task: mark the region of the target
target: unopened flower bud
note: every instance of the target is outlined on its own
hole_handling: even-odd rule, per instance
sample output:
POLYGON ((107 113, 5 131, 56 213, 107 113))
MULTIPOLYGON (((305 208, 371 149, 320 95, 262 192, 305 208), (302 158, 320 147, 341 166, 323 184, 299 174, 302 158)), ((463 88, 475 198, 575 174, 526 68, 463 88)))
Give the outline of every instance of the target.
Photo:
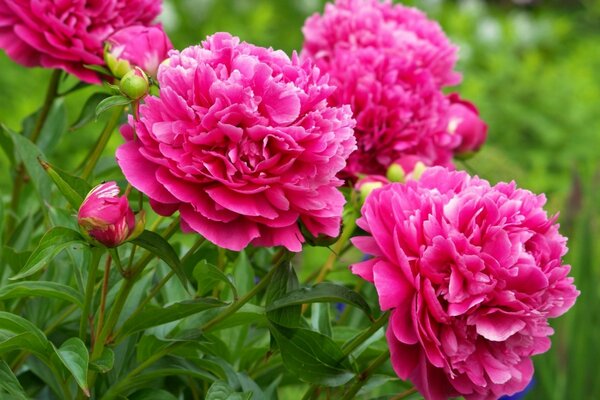
POLYGON ((404 170, 401 165, 397 163, 393 163, 388 169, 386 173, 386 176, 390 182, 404 182, 406 177, 406 174, 404 170))
POLYGON ((387 175, 388 179, 393 182, 404 182, 410 179, 418 180, 425 170, 426 170, 427 166, 422 157, 415 155, 405 155, 394 161, 394 163, 388 168, 387 175))
POLYGON ((149 82, 147 77, 143 70, 138 67, 129 72, 121 79, 119 87, 122 94, 134 100, 137 100, 143 97, 148 93, 149 87, 149 82))
POLYGON ((369 175, 358 180, 355 185, 355 189, 360 192, 360 197, 361 203, 364 203, 368 195, 373 191, 389 183, 388 179, 385 177, 377 175, 369 175))
POLYGON ((119 59, 115 57, 113 53, 110 52, 110 46, 107 45, 105 48, 104 59, 107 67, 116 78, 120 79, 126 74, 132 70, 132 67, 128 60, 123 59, 119 59))
POLYGON ((133 239, 143 231, 145 219, 143 213, 140 213, 137 223, 134 214, 130 207, 126 196, 119 197, 119 188, 115 182, 107 182, 95 187, 85 198, 78 212, 78 222, 81 232, 87 237, 89 241, 95 244, 100 244, 109 248, 116 247, 129 240, 133 239))

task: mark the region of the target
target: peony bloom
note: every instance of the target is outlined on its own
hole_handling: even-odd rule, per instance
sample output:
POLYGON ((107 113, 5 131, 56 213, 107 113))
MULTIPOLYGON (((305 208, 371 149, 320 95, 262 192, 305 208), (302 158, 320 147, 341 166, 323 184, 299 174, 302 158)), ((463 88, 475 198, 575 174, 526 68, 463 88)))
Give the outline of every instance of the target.
POLYGON ((15 61, 27 67, 40 66, 47 68, 60 68, 89 83, 96 83, 100 81, 96 73, 85 68, 84 64, 103 65, 103 42, 115 31, 128 26, 141 24, 150 25, 160 12, 161 1, 153 0, 103 0, 61 1, 39 0, 26 1, 0 0, 0 47, 15 61))
POLYGON ((549 350, 552 331, 547 319, 560 316, 574 304, 578 292, 568 276, 570 266, 562 264, 562 257, 567 251, 565 238, 559 234, 555 218, 549 218, 543 208, 546 198, 518 188, 512 183, 502 183, 492 186, 485 180, 469 176, 464 172, 452 172, 440 167, 427 169, 420 180, 390 184, 371 193, 362 209, 362 216, 356 223, 370 235, 354 238, 354 245, 374 258, 351 266, 352 272, 375 284, 382 310, 392 310, 387 335, 393 367, 401 378, 411 380, 427 400, 443 399, 461 395, 468 399, 491 399, 523 390, 532 378, 533 368, 531 356, 549 350))
POLYGON ((453 93, 447 97, 450 99, 449 118, 449 132, 460 137, 460 142, 455 150, 458 155, 462 155, 477 152, 484 143, 487 137, 487 125, 479 116, 479 112, 475 105, 467 101, 460 98, 458 94, 453 93))
POLYGON ((353 132, 354 121, 348 106, 330 107, 326 101, 334 89, 310 62, 301 62, 295 54, 291 60, 284 52, 253 46, 225 32, 208 37, 200 46, 190 47, 180 52, 172 51, 169 60, 159 67, 160 97, 147 96, 139 110, 139 122, 131 118, 122 131, 127 142, 117 150, 117 160, 128 182, 148 196, 155 211, 165 216, 179 210, 184 231, 197 231, 218 246, 239 251, 250 243, 260 246, 282 245, 293 251, 300 251, 303 239, 298 224, 299 220, 313 236, 338 236, 344 199, 337 188, 342 183, 336 176, 355 147, 353 132))
POLYGON ((333 4, 328 4, 323 15, 315 14, 307 20, 303 29, 305 39, 302 56, 313 60, 322 71, 330 74, 331 83, 339 88, 330 101, 332 105, 350 104, 357 120, 356 135, 359 149, 350 158, 343 177, 354 178, 359 174, 373 174, 384 175, 392 162, 404 155, 418 155, 429 165, 451 165, 452 151, 455 141, 447 131, 449 101, 440 90, 442 86, 458 83, 461 77, 453 70, 457 57, 457 48, 451 44, 437 23, 430 20, 420 11, 387 1, 371 0, 338 0, 333 4))
POLYGON ((168 37, 163 30, 161 26, 156 26, 148 27, 139 25, 124 28, 116 32, 108 38, 105 57, 108 66, 117 78, 121 78, 124 74, 136 66, 140 68, 148 75, 156 79, 159 64, 168 57, 168 53, 173 47, 168 37), (124 69, 120 64, 125 64, 124 69), (117 70, 116 66, 120 66, 117 70))
POLYGON ((81 231, 93 241, 101 244, 107 247, 116 247, 128 240, 133 238, 143 230, 143 220, 140 220, 137 225, 133 212, 130 207, 126 196, 119 197, 119 188, 116 183, 111 181, 97 186, 87 195, 78 212, 78 221, 81 231))

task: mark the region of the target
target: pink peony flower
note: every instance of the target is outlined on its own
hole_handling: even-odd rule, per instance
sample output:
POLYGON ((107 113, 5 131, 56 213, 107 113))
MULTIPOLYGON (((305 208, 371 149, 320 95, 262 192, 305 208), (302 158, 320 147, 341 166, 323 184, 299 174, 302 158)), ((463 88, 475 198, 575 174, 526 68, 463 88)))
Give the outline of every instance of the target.
POLYGON ((299 219, 312 235, 338 236, 344 198, 336 188, 343 183, 335 176, 345 165, 345 160, 355 147, 353 132, 354 121, 349 106, 329 107, 326 101, 334 89, 310 62, 301 62, 295 54, 291 60, 284 52, 252 46, 225 32, 208 37, 200 46, 190 47, 180 52, 172 51, 169 60, 159 68, 160 97, 147 96, 139 111, 139 122, 131 118, 122 130, 127 142, 117 150, 117 161, 131 184, 150 197, 154 211, 167 216, 179 209, 183 230, 198 232, 217 245, 234 250, 241 250, 250 243, 260 246, 282 245, 293 251, 300 251, 303 239, 298 224, 299 219))
POLYGON ((449 116, 449 132, 460 137, 460 142, 455 150, 458 155, 477 152, 485 142, 487 135, 487 125, 479 116, 479 112, 475 105, 468 101, 461 99, 457 93, 453 93, 448 96, 450 101, 449 116))
POLYGON ((359 174, 384 174, 391 163, 404 155, 418 155, 429 165, 451 165, 452 147, 455 141, 447 132, 449 102, 441 91, 441 86, 458 83, 461 77, 453 70, 457 57, 457 48, 451 44, 437 23, 430 20, 420 11, 387 1, 371 0, 338 0, 333 4, 328 4, 323 15, 315 14, 307 20, 303 29, 305 39, 302 56, 313 60, 322 71, 330 74, 332 84, 339 87, 330 101, 332 105, 350 104, 357 120, 356 135, 359 149, 349 159, 344 177, 354 178, 359 174))
POLYGON ((103 65, 103 42, 115 31, 128 26, 140 24, 149 25, 160 12, 161 1, 153 0, 97 0, 63 1, 37 0, 26 1, 0 0, 0 47, 15 61, 27 67, 40 66, 47 68, 60 68, 89 83, 101 82, 96 73, 84 67, 84 64, 103 65))
POLYGON ((566 277, 571 267, 561 262, 567 250, 565 238, 559 234, 555 218, 549 218, 543 208, 546 198, 518 188, 512 183, 502 183, 492 186, 486 181, 462 172, 452 172, 440 167, 427 169, 420 180, 387 185, 371 193, 362 209, 362 216, 356 223, 371 235, 354 238, 354 245, 374 258, 351 266, 352 272, 375 284, 382 310, 392 310, 387 333, 393 367, 401 378, 411 380, 427 400, 443 399, 461 395, 468 399, 490 399, 520 391, 526 387, 533 374, 531 356, 549 350, 552 331, 547 319, 560 316, 573 305, 578 294, 572 278, 566 277))
MULTIPOLYGON (((159 64, 168 57, 168 53, 173 47, 168 37, 160 25, 148 27, 141 25, 137 25, 124 28, 116 32, 108 38, 107 42, 108 46, 108 51, 106 57, 109 68, 114 64, 125 61, 129 64, 129 70, 133 67, 139 67, 148 75, 156 79, 159 64)), ((124 74, 116 77, 121 78, 124 74)), ((111 68, 114 74, 115 71, 111 68)))
POLYGON ((134 236, 143 229, 143 221, 141 221, 141 226, 136 227, 136 221, 126 196, 119 197, 119 188, 116 183, 111 181, 97 186, 87 195, 80 208, 78 214, 78 223, 83 233, 92 239, 92 241, 100 243, 107 247, 114 247, 118 246, 134 236))

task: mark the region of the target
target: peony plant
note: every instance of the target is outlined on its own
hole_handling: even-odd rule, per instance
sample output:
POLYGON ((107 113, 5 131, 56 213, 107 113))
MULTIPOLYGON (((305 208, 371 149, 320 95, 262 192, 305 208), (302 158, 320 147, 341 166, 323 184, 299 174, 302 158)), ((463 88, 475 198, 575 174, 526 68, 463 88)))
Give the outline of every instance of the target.
POLYGON ((553 330, 547 321, 568 312, 579 294, 563 258, 568 248, 555 219, 544 210, 545 197, 506 183, 491 184, 462 170, 452 160, 473 155, 486 141, 487 127, 474 104, 442 90, 462 79, 455 69, 457 51, 438 24, 416 9, 380 0, 338 0, 306 20, 301 55, 255 45, 223 31, 178 51, 156 20, 161 2, 140 0, 59 2, 0 0, 0 46, 16 63, 53 69, 43 105, 19 134, 2 125, 0 144, 11 162, 12 194, 0 204, 2 251, 0 259, 0 399, 232 399, 414 397, 416 392, 427 400, 452 398, 489 399, 521 392, 532 382, 532 356, 548 351, 553 330), (75 165, 53 156, 51 115, 63 99, 85 88, 93 88, 69 134, 87 125, 97 132, 97 141, 77 168, 66 171, 57 165, 75 165), (110 152, 109 141, 118 142, 116 152, 110 152))

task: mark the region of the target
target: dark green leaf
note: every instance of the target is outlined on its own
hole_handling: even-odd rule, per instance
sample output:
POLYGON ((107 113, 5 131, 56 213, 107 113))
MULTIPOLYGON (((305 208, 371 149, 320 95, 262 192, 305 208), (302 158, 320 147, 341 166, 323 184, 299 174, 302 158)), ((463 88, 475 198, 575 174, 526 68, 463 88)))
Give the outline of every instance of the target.
POLYGON ((69 129, 71 131, 76 130, 84 126, 91 121, 96 117, 96 109, 100 102, 110 96, 109 94, 102 92, 96 92, 91 95, 86 101, 84 105, 81 110, 79 117, 77 119, 69 129))
POLYGON ((187 286, 187 279, 182 267, 181 262, 177 254, 168 241, 158 234, 152 231, 144 230, 141 235, 131 241, 133 243, 149 251, 153 254, 162 259, 177 275, 186 289, 187 286))
POLYGON ((252 397, 252 393, 244 392, 246 393, 238 393, 225 382, 221 381, 217 381, 212 384, 207 393, 205 400, 247 400, 252 397))
POLYGON ((331 337, 332 333, 331 321, 330 312, 330 308, 329 304, 325 303, 314 303, 311 307, 311 325, 313 329, 327 336, 331 337))
POLYGON ((167 391, 160 389, 145 389, 138 391, 128 397, 129 400, 177 400, 179 399, 167 391))
POLYGON ((28 398, 24 390, 16 377, 8 365, 4 361, 0 361, 0 394, 3 399, 4 395, 9 396, 11 400, 27 400, 28 398))
MULTIPOLYGON (((290 292, 295 291, 299 285, 295 271, 290 262, 283 265, 279 266, 267 288, 266 295, 266 304, 271 305, 279 299, 286 296, 290 292)), ((292 327, 298 326, 301 318, 301 303, 297 304, 292 304, 267 311, 267 318, 272 321, 280 325, 292 327)))
POLYGON ((370 314, 370 307, 361 295, 343 286, 327 282, 325 283, 320 283, 312 287, 302 288, 288 293, 271 302, 268 302, 266 309, 268 313, 275 310, 293 305, 299 305, 307 303, 324 302, 339 302, 349 304, 357 307, 364 311, 368 317, 370 314))
POLYGON ((101 114, 106 111, 110 109, 115 107, 124 106, 130 104, 132 100, 127 97, 120 95, 116 95, 104 99, 98 104, 95 110, 95 114, 96 118, 101 114))
POLYGON ((77 210, 91 189, 91 186, 84 180, 60 170, 45 162, 40 159, 40 163, 46 172, 50 177, 63 195, 73 208, 77 210))
POLYGON ((78 338, 69 338, 55 351, 59 358, 67 369, 73 376, 75 380, 84 393, 89 397, 90 395, 87 383, 87 378, 89 359, 89 353, 84 343, 78 338))
POLYGON ((31 275, 43 268, 45 264, 49 261, 65 248, 75 243, 86 243, 79 232, 63 227, 55 227, 46 233, 42 238, 38 246, 33 252, 25 265, 18 274, 8 279, 17 280, 31 275))
POLYGON ((226 304, 216 299, 204 298, 179 302, 166 307, 147 306, 146 310, 126 321, 121 330, 121 334, 126 336, 136 332, 178 320, 197 313, 210 309, 223 306, 226 304))
POLYGON ((104 75, 111 76, 112 76, 111 72, 106 68, 100 65, 84 64, 84 66, 85 68, 99 73, 104 75))
POLYGON ((37 328, 34 324, 23 318, 8 312, 0 311, 0 340, 0 353, 4 351, 14 349, 12 346, 18 343, 19 350, 28 350, 45 359, 48 359, 52 352, 52 346, 42 331, 37 328), (3 349, 3 343, 7 346, 3 349))
POLYGON ((340 348, 331 338, 316 332, 305 329, 291 329, 272 323, 271 331, 281 350, 282 357, 285 367, 300 379, 310 383, 333 387, 343 385, 355 376, 351 365, 343 354, 340 348))
POLYGON ((42 281, 24 281, 5 285, 0 288, 0 300, 14 298, 36 296, 60 299, 77 305, 81 307, 83 302, 83 297, 81 293, 74 289, 66 285, 54 282, 42 281))
POLYGON ((90 363, 90 369, 103 373, 105 373, 113 369, 115 359, 115 355, 112 349, 105 347, 102 353, 99 358, 95 360, 90 363))
POLYGON ((265 311, 263 307, 258 306, 248 303, 247 303, 235 313, 229 317, 217 324, 211 328, 211 332, 219 330, 233 327, 243 325, 249 325, 255 323, 259 323, 265 321, 265 311))
POLYGON ((205 294, 220 282, 224 282, 231 287, 235 298, 237 299, 238 295, 235 286, 222 271, 215 266, 209 263, 205 260, 201 260, 196 266, 193 271, 193 275, 197 282, 198 286, 197 294, 200 296, 206 295, 205 294))

